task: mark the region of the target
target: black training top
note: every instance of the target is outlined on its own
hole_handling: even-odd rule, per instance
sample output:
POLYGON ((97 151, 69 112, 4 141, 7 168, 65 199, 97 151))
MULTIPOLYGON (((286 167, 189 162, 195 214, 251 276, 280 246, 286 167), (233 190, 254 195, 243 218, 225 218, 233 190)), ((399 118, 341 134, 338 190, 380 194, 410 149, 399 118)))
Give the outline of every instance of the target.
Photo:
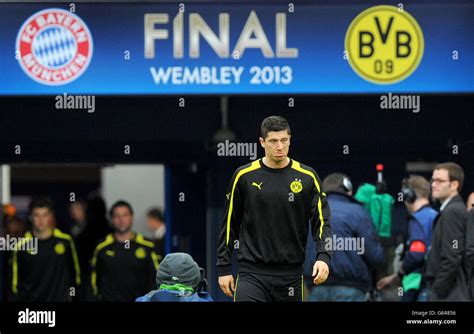
POLYGON ((156 271, 158 268, 158 257, 154 250, 155 245, 151 241, 144 239, 142 235, 134 233, 132 239, 127 242, 120 242, 114 239, 113 234, 109 234, 96 248, 91 263, 92 269, 90 283, 92 293, 96 300, 105 301, 135 301, 136 298, 143 295, 156 288, 156 271))
MULTIPOLYGON (((81 280, 79 264, 73 241, 71 236, 62 232, 54 228, 52 236, 46 239, 37 241, 37 249, 22 250, 20 246, 13 254, 12 261, 12 283, 13 299, 19 301, 28 301, 59 302, 70 301, 76 293, 70 288, 76 288, 81 284, 81 280)), ((31 232, 27 232, 24 237, 24 240, 32 240, 33 236, 31 232)))
POLYGON ((320 180, 315 171, 311 168, 293 160, 284 168, 274 169, 267 167, 260 159, 237 169, 232 178, 227 191, 226 207, 218 244, 218 256, 217 263, 219 276, 231 275, 231 257, 233 248, 238 249, 239 272, 248 272, 275 275, 302 275, 305 256, 305 249, 308 232, 308 223, 311 222, 312 234, 317 246, 318 259, 328 263, 330 259, 331 252, 325 248, 323 241, 331 237, 330 221, 330 210, 325 194, 321 191, 320 180))

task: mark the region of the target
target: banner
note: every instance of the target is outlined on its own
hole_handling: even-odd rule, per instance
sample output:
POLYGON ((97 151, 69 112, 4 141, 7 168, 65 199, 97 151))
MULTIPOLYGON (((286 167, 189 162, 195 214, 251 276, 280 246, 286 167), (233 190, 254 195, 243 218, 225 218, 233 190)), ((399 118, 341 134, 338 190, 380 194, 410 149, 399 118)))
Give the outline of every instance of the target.
POLYGON ((469 93, 474 91, 474 42, 474 2, 454 2, 450 4, 409 4, 405 6, 369 5, 260 4, 238 3, 221 4, 213 3, 165 4, 143 3, 86 3, 68 4, 0 3, 0 95, 115 94, 308 94, 413 92, 418 93, 469 93))

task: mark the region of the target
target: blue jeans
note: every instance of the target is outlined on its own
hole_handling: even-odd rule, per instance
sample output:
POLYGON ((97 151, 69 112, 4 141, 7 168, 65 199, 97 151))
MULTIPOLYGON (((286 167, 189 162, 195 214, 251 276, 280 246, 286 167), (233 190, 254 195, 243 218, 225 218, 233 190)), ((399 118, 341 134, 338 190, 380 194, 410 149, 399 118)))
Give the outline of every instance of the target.
POLYGON ((333 286, 317 286, 313 287, 308 297, 308 301, 316 301, 320 302, 329 301, 354 302, 362 302, 366 301, 366 294, 362 290, 348 286, 337 285, 333 286))

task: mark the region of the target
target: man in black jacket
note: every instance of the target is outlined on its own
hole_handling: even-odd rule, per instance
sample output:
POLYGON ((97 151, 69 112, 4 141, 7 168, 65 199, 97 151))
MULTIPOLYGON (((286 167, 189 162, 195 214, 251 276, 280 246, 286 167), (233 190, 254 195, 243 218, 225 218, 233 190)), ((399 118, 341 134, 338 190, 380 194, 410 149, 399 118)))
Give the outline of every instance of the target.
POLYGON ((469 282, 470 294, 471 301, 474 301, 474 209, 471 209, 468 214, 468 218, 466 230, 466 266, 469 278, 469 282))
POLYGON ((469 301, 465 262, 465 246, 467 214, 465 205, 459 193, 462 187, 464 179, 463 169, 455 163, 448 162, 436 165, 433 172, 431 182, 433 198, 440 201, 441 205, 439 215, 433 224, 433 233, 432 242, 425 273, 425 277, 430 290, 429 301, 469 301))
POLYGON ((234 301, 301 301, 303 297, 303 267, 308 229, 311 221, 312 235, 317 247, 317 259, 313 267, 314 284, 321 284, 326 280, 329 272, 330 251, 325 245, 325 241, 332 238, 329 222, 330 210, 325 195, 321 189, 319 177, 313 169, 289 158, 288 154, 291 134, 288 123, 283 117, 271 116, 262 121, 260 142, 265 151, 265 157, 237 169, 232 178, 226 195, 227 199, 225 213, 218 243, 217 267, 219 276, 219 285, 226 295, 231 296, 234 291, 234 301), (239 275, 235 284, 231 268, 231 256, 234 248, 238 250, 239 275))

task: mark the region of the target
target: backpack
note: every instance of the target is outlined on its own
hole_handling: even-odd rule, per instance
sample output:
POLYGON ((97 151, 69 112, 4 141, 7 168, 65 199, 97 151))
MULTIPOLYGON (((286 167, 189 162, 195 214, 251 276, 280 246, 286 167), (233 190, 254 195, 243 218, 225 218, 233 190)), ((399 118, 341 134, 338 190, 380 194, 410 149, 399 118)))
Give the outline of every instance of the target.
POLYGON ((376 188, 373 184, 364 183, 357 191, 355 195, 355 199, 362 203, 369 212, 371 216, 378 236, 388 238, 391 236, 391 228, 392 210, 395 199, 390 195, 386 193, 380 194, 376 193, 376 188))

